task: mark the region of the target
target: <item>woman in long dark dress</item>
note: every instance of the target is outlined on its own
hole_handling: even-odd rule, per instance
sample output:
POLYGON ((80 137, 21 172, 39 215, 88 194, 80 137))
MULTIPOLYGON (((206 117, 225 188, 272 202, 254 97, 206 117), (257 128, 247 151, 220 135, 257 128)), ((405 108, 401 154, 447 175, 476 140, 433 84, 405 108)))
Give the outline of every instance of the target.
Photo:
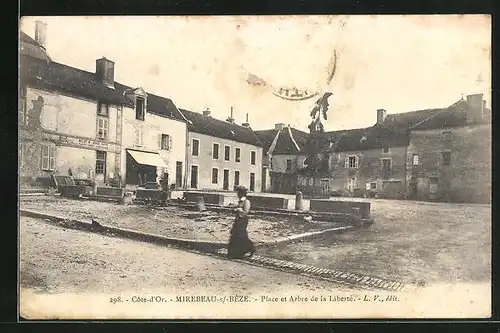
POLYGON ((249 239, 247 230, 248 222, 248 215, 251 205, 250 201, 246 198, 247 194, 247 188, 240 186, 235 189, 239 199, 238 206, 235 210, 236 217, 231 230, 228 248, 228 257, 233 258, 243 258, 245 254, 249 253, 251 257, 255 252, 255 248, 253 242, 249 239))

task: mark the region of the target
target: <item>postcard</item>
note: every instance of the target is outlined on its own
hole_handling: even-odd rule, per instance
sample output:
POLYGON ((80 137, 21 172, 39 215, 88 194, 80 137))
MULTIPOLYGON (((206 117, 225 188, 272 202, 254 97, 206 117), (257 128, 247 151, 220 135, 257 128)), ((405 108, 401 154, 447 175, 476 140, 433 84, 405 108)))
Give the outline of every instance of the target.
POLYGON ((91 320, 122 319, 310 319, 489 318, 491 314, 491 129, 491 16, 485 15, 292 15, 288 16, 207 16, 21 17, 19 36, 19 316, 25 319, 68 319, 91 320))

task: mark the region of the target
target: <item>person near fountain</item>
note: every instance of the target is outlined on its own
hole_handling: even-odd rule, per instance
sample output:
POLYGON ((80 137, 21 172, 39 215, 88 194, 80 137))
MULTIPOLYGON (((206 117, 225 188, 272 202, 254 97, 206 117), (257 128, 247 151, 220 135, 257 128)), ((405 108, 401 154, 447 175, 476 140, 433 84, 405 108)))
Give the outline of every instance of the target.
POLYGON ((247 194, 247 189, 242 186, 236 187, 236 192, 238 196, 238 206, 235 210, 236 217, 231 230, 228 246, 228 257, 233 259, 242 258, 249 252, 250 258, 255 252, 255 248, 253 242, 249 239, 247 229, 249 219, 248 214, 250 211, 251 205, 250 201, 246 198, 247 194))

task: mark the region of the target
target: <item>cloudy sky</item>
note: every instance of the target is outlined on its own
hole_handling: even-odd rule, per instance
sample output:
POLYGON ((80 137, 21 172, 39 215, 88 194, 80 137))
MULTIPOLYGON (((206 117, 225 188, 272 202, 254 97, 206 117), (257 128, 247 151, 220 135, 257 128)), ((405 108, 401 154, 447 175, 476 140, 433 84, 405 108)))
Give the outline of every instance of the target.
POLYGON ((39 19, 47 23, 47 50, 54 61, 90 71, 95 71, 95 60, 103 56, 115 62, 115 80, 131 86, 141 86, 150 92, 171 98, 178 107, 200 112, 208 106, 214 117, 225 119, 229 114, 230 107, 234 106, 236 122, 243 123, 247 112, 253 129, 269 129, 281 122, 306 131, 310 121, 309 112, 314 100, 296 101, 283 100, 273 95, 273 90, 283 86, 331 92, 329 116, 325 126, 329 130, 370 126, 375 122, 377 109, 385 108, 389 114, 450 105, 470 93, 484 93, 489 107, 491 86, 491 30, 489 17, 480 15, 458 16, 373 16, 286 16, 151 17, 26 17, 21 20, 21 30, 34 38, 35 20, 39 19), (335 77, 327 86, 328 67, 335 49, 338 56, 335 77), (250 85, 247 81, 249 73, 260 77, 267 83, 266 87, 250 85))

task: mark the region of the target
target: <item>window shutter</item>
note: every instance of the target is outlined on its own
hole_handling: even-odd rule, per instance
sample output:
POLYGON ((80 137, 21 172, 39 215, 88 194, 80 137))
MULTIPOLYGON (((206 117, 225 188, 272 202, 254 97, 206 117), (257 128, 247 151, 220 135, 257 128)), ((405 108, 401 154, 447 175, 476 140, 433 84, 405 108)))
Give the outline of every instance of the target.
POLYGON ((160 134, 162 133, 158 134, 158 149, 162 149, 163 148, 162 145, 162 134, 160 134))
POLYGON ((358 168, 359 166, 359 157, 356 156, 355 159, 355 168, 358 168))
POLYGON ((168 146, 168 149, 171 150, 173 146, 172 145, 172 138, 169 134, 168 139, 168 144, 167 142, 168 146))
POLYGON ((349 157, 346 156, 345 159, 345 168, 349 168, 349 157))

